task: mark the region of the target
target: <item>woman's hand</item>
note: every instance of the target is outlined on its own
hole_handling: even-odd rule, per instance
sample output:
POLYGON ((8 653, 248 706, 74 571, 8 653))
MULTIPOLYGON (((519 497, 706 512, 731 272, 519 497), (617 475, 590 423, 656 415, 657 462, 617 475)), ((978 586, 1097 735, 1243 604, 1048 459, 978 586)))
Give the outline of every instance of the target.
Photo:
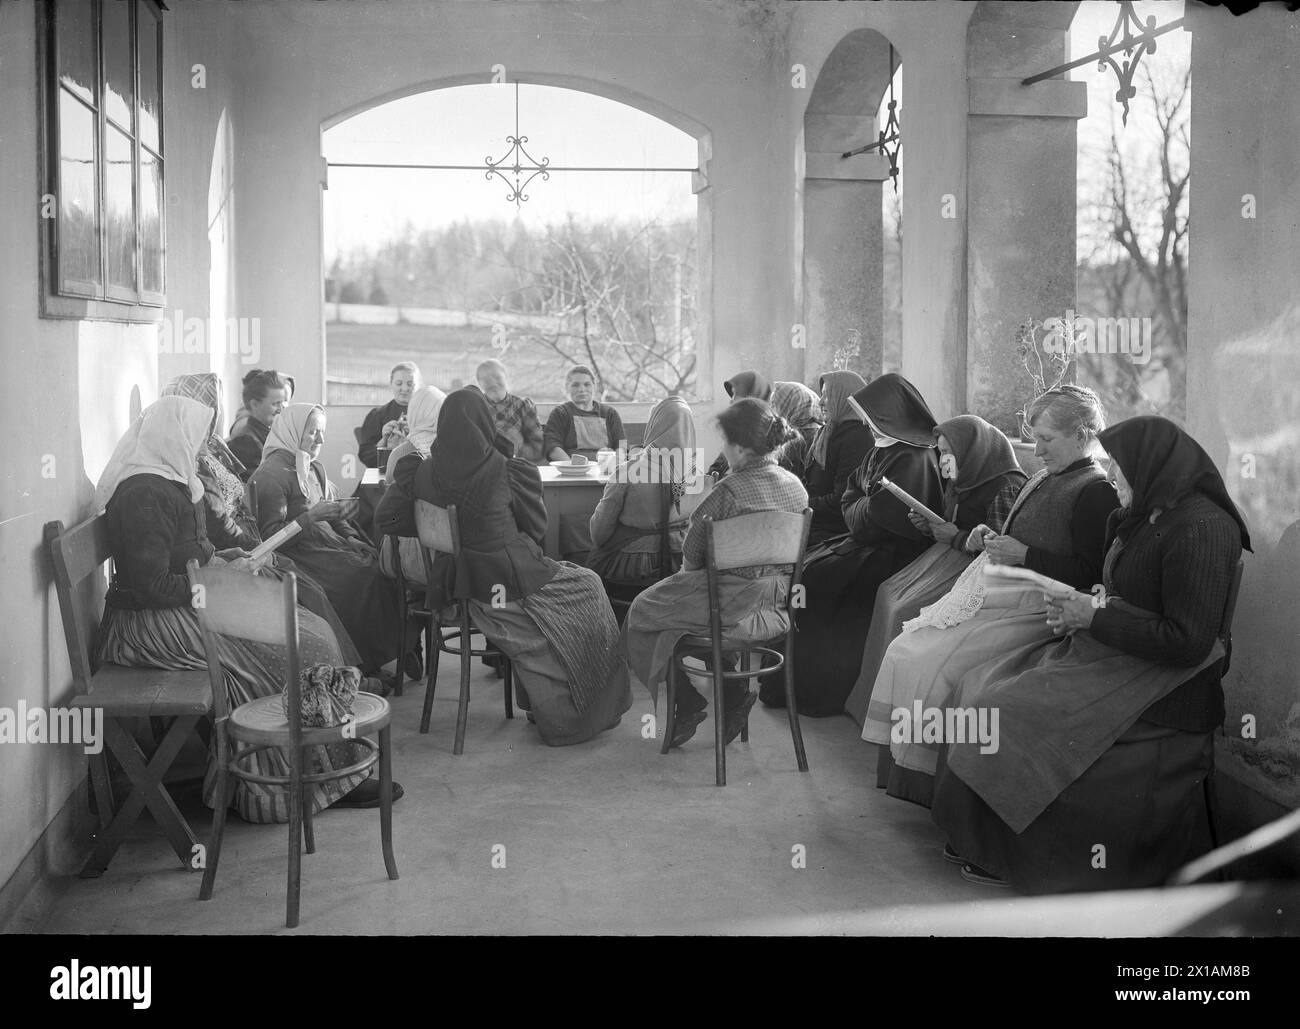
POLYGON ((248 558, 251 556, 249 552, 240 548, 230 548, 216 552, 215 557, 222 559, 223 563, 232 563, 242 558, 248 558))
POLYGON ((934 534, 931 522, 923 516, 916 512, 909 509, 907 513, 907 517, 910 523, 916 530, 924 535, 933 537, 934 534))
POLYGON ((954 523, 950 522, 937 523, 927 522, 928 528, 930 532, 938 542, 948 544, 958 535, 960 531, 954 523))
POLYGON ((1023 565, 1029 547, 1009 536, 1001 535, 994 535, 984 537, 984 549, 989 555, 989 559, 993 564, 1023 565))
POLYGON ((405 438, 407 433, 399 420, 391 420, 385 423, 381 431, 381 440, 386 437, 395 436, 405 438))
POLYGON ((1076 591, 1066 598, 1056 599, 1044 593, 1047 604, 1047 615, 1046 620, 1055 635, 1059 636, 1077 630, 1090 628, 1096 609, 1091 595, 1081 593, 1076 591))
POLYGON ((994 537, 998 534, 985 524, 981 523, 970 532, 966 544, 968 550, 978 553, 985 551, 985 542, 990 538, 994 537))

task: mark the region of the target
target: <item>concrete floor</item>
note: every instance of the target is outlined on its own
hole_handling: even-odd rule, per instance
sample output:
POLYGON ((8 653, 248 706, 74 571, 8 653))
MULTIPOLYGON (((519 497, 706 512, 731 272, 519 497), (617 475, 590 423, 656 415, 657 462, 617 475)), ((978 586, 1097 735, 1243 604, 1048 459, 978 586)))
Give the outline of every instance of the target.
MULTIPOLYGON (((728 747, 728 787, 714 787, 711 719, 682 750, 660 757, 658 742, 641 738, 642 716, 653 709, 643 692, 617 728, 580 747, 546 748, 520 712, 512 722, 503 717, 500 682, 477 664, 464 755, 451 755, 455 719, 456 663, 444 660, 430 735, 417 734, 423 686, 415 682, 394 699, 394 775, 406 790, 394 813, 398 882, 383 874, 378 811, 328 810, 316 819, 317 853, 304 856, 300 928, 283 928, 287 829, 229 820, 213 901, 198 902, 199 874, 182 869, 146 814, 100 879, 67 878, 43 928, 53 933, 606 934, 771 932, 776 920, 824 920, 829 932, 841 916, 904 905, 981 901, 999 903, 1005 892, 969 884, 940 856, 943 838, 920 807, 888 798, 873 786, 876 752, 848 717, 802 720, 811 772, 797 772, 784 712, 753 708, 750 742, 728 747), (493 868, 493 847, 504 845, 506 868, 493 868), (805 847, 806 868, 792 867, 795 845, 805 847)), ((182 807, 202 838, 211 816, 192 793, 182 807)))

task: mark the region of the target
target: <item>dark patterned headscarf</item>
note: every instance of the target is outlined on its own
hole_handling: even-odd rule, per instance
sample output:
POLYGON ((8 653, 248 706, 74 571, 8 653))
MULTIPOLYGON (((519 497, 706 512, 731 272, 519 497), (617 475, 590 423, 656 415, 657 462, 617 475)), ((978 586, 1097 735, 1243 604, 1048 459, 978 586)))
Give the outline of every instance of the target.
POLYGON ((162 396, 176 395, 190 398, 206 405, 216 413, 213 428, 205 444, 208 453, 233 473, 243 478, 247 476, 247 467, 233 453, 219 434, 222 417, 222 385, 220 377, 215 373, 208 372, 179 375, 160 391, 162 396))

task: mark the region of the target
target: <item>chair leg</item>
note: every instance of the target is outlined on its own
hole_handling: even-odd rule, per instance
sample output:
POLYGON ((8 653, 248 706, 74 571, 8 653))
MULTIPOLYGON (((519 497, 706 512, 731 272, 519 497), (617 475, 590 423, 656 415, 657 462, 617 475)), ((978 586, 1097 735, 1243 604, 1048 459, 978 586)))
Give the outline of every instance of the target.
POLYGON ((289 800, 290 809, 286 910, 286 928, 296 928, 299 923, 299 911, 303 824, 302 752, 293 753, 293 748, 288 748, 290 764, 289 800))
POLYGON ((215 788, 215 802, 209 842, 199 899, 206 901, 212 898, 230 798, 231 777, 228 771, 227 739, 224 720, 215 727, 217 735, 217 770, 215 788))
POLYGON ((406 678, 405 663, 407 649, 408 617, 408 604, 405 589, 399 585, 399 619, 398 656, 396 664, 396 670, 394 692, 394 696, 402 696, 406 678))
POLYGON ((788 718, 795 749, 798 770, 805 773, 809 770, 796 703, 794 684, 794 656, 793 627, 787 639, 785 657, 785 695, 788 718))
POLYGON ((419 732, 426 735, 429 731, 441 651, 440 647, 442 638, 441 627, 434 618, 430 618, 426 641, 426 686, 419 732))
MULTIPOLYGON (((743 744, 749 742, 749 721, 747 713, 741 728, 740 739, 743 744)), ((752 653, 746 652, 743 657, 744 669, 747 672, 752 672, 754 665, 754 657, 752 653)), ((747 691, 750 687, 754 680, 746 678, 744 681, 747 691)), ((761 669, 762 662, 760 658, 759 665, 761 669)))
POLYGON ((510 659, 503 654, 502 661, 506 719, 514 719, 513 694, 513 671, 510 659))
POLYGON ((675 727, 675 704, 676 686, 678 671, 676 650, 670 656, 665 685, 665 697, 666 707, 664 717, 663 740, 660 753, 667 754, 671 747, 671 742, 675 727))
POLYGON ((89 759, 91 782, 95 798, 101 834, 109 828, 114 814, 114 801, 111 780, 106 753, 101 750, 99 754, 91 755, 89 759))
POLYGON ((467 601, 461 601, 461 634, 459 638, 460 650, 460 694, 453 754, 460 756, 463 752, 470 694, 471 657, 469 653, 470 647, 470 625, 467 601))
POLYGON ((717 787, 724 787, 726 783, 726 771, 724 738, 725 724, 725 696, 722 661, 715 651, 713 666, 714 733, 715 737, 715 778, 717 787))
POLYGON ((381 842, 385 866, 389 879, 394 880, 399 879, 392 844, 392 780, 390 735, 392 726, 385 726, 379 733, 379 743, 380 801, 381 842))
POLYGON ((314 825, 309 784, 304 784, 302 791, 303 826, 304 834, 304 849, 307 854, 315 854, 314 825))

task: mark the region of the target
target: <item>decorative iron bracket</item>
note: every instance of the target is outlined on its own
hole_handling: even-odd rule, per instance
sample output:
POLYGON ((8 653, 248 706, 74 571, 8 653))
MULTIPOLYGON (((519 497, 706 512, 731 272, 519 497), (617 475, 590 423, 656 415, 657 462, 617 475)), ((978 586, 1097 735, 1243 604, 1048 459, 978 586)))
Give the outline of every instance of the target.
POLYGON ((889 174, 897 191, 898 162, 901 145, 901 121, 898 115, 898 103, 894 94, 894 83, 895 71, 894 50, 891 43, 890 52, 889 102, 887 106, 887 117, 885 125, 880 130, 876 141, 843 153, 842 159, 877 150, 889 160, 889 174))

